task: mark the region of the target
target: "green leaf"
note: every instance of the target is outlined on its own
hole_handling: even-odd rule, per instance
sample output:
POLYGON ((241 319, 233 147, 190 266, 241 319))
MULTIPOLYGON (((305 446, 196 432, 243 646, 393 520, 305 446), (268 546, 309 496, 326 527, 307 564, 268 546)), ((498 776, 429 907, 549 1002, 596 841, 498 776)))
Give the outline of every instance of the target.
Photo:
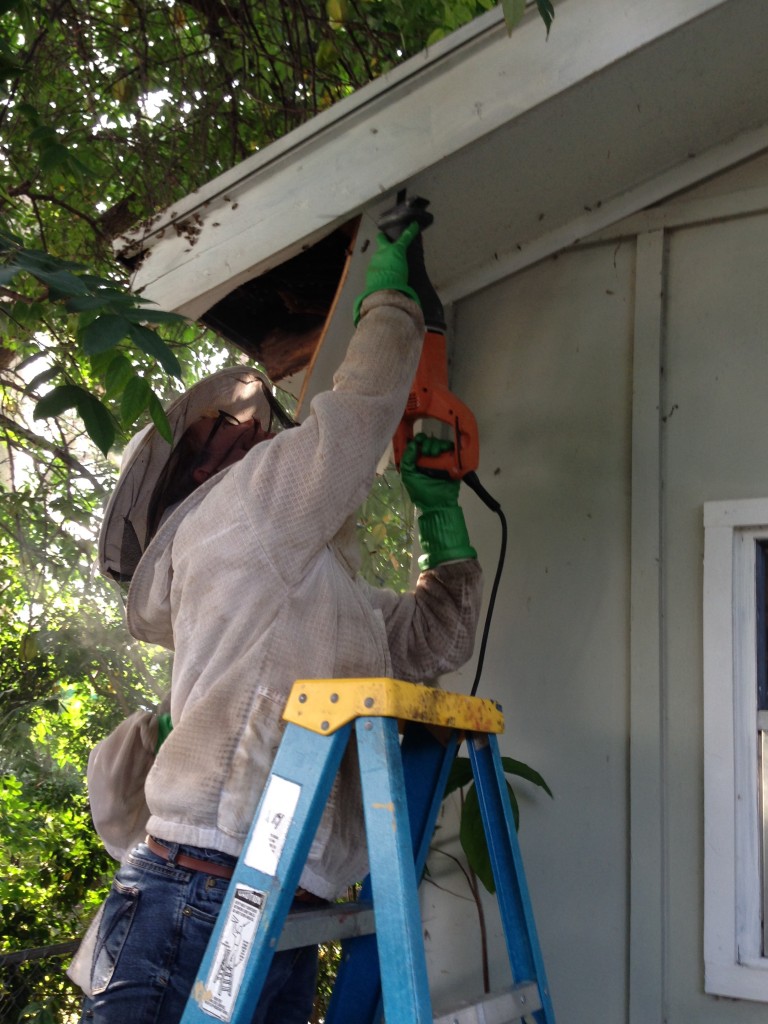
POLYGON ((38 250, 28 249, 20 249, 16 256, 16 262, 25 269, 36 275, 39 271, 56 272, 63 270, 80 271, 87 269, 83 264, 76 262, 59 258, 38 250))
POLYGON ((83 350, 90 355, 105 351, 115 346, 130 333, 132 326, 124 317, 114 314, 106 314, 96 318, 81 331, 79 337, 83 350))
MULTIPOLYGON (((180 314, 161 310, 152 310, 144 308, 133 308, 125 313, 126 318, 136 323, 143 324, 180 323, 185 322, 186 318, 180 314)), ((136 297, 132 296, 129 298, 133 299, 136 297)))
POLYGON ((97 378, 103 380, 106 373, 111 363, 119 354, 112 350, 108 350, 102 353, 97 353, 90 356, 89 360, 92 375, 97 378))
POLYGON ((39 655, 40 651, 38 643, 37 634, 35 631, 28 630, 21 638, 19 645, 19 656, 22 661, 31 661, 39 655))
POLYGON ((6 46, 3 43, 0 49, 0 78, 4 80, 11 78, 23 73, 25 69, 11 54, 6 46))
POLYGON ((167 373, 181 379, 181 367, 176 356, 156 333, 145 327, 131 323, 129 331, 130 337, 142 351, 156 359, 167 373))
POLYGON ((462 809, 459 837, 461 845, 470 868, 489 892, 494 892, 495 889, 487 846, 485 839, 477 792, 473 785, 466 795, 462 809))
POLYGON ((45 145, 51 142, 55 142, 57 138, 57 134, 53 128, 47 125, 40 125, 32 130, 28 136, 29 141, 35 145, 41 143, 45 145))
POLYGON ((95 179, 96 175, 93 169, 77 156, 71 150, 67 150, 67 158, 64 166, 65 170, 69 172, 69 177, 79 184, 88 181, 88 179, 95 179))
POLYGON ((63 260, 57 260, 44 254, 39 254, 26 249, 16 252, 15 259, 16 265, 34 276, 49 288, 52 298, 87 294, 88 289, 85 283, 75 274, 70 270, 79 269, 79 265, 63 260))
POLYGON ((41 170, 47 173, 55 170, 66 165, 69 157, 69 153, 66 147, 57 142, 51 142, 43 147, 40 151, 39 165, 41 170))
MULTIPOLYGON (((67 309, 71 312, 89 312, 99 310, 114 312, 118 307, 126 306, 126 315, 133 305, 133 297, 129 294, 122 292, 115 288, 102 288, 94 294, 87 294, 70 299, 67 303, 67 309)), ((89 288, 90 283, 84 274, 81 278, 89 288)))
POLYGON ((34 415, 35 420, 59 416, 68 409, 78 406, 84 396, 90 397, 86 391, 78 386, 66 384, 58 386, 38 401, 35 406, 34 415))
POLYGON ((335 41, 329 37, 320 41, 315 53, 315 59, 319 68, 330 68, 338 59, 338 52, 335 41))
POLYGON ((46 369, 34 377, 26 386, 24 390, 25 394, 31 394, 42 384, 47 383, 55 377, 61 372, 61 366, 57 364, 46 369))
MULTIPOLYGON (((545 790, 548 795, 552 797, 552 792, 541 774, 524 762, 506 756, 501 758, 502 767, 506 773, 523 779, 545 790)), ((446 785, 445 796, 447 796, 455 790, 466 786, 474 780, 470 760, 464 757, 456 757, 450 771, 446 785)))
POLYGON ((548 36, 555 13, 551 0, 536 0, 538 11, 544 22, 546 27, 547 35, 548 36))
POLYGON ((40 269, 30 271, 39 281, 48 287, 50 299, 56 299, 86 293, 87 289, 79 277, 65 270, 49 271, 40 269))
POLYGON ((17 112, 33 124, 36 125, 39 123, 39 111, 35 107, 28 103, 21 103, 16 107, 17 112))
POLYGON ((136 420, 147 407, 151 391, 149 383, 142 377, 134 375, 125 386, 121 402, 121 417, 125 425, 133 424, 136 420))
POLYGON ((72 408, 76 408, 88 434, 100 450, 106 455, 114 442, 116 432, 114 422, 108 409, 96 398, 84 389, 76 385, 60 385, 37 402, 34 412, 34 420, 55 417, 72 408))
POLYGON ((551 797, 553 797, 552 792, 543 777, 535 770, 525 763, 509 757, 502 757, 501 760, 504 771, 508 774, 514 775, 524 779, 543 789, 551 797))
POLYGON ((326 5, 326 10, 330 25, 336 29, 343 27, 349 15, 349 6, 347 0, 327 0, 326 5))
POLYGON ((525 13, 526 0, 501 0, 501 4, 508 33, 510 34, 523 17, 525 13))
POLYGON ((46 313, 44 303, 38 302, 29 302, 22 300, 12 304, 8 310, 9 316, 14 321, 25 328, 30 327, 34 330, 38 330, 40 321, 45 317, 46 313))
POLYGON ((162 405, 154 392, 149 397, 148 407, 152 420, 161 435, 169 444, 173 445, 173 434, 167 417, 162 405))
POLYGON ((116 433, 114 421, 108 409, 97 399, 84 391, 84 396, 78 404, 78 410, 88 434, 92 440, 105 456, 114 443, 116 433))
MULTIPOLYGON (((462 808, 459 838, 469 865, 488 891, 493 893, 495 889, 487 844, 485 837, 477 792, 474 783, 466 792, 462 808)), ((552 797, 552 792, 541 775, 524 762, 508 757, 501 757, 501 763, 505 773, 521 778, 543 789, 552 797)), ((463 788, 472 782, 471 762, 468 758, 456 757, 446 785, 445 797, 456 789, 463 788)), ((519 828, 519 805, 513 789, 507 781, 506 785, 513 816, 515 829, 519 828)))
MULTIPOLYGON (((85 272, 80 275, 82 279, 92 290, 101 289, 112 289, 118 294, 124 294, 120 289, 120 282, 113 279, 106 278, 90 272, 85 272)), ((134 296, 139 302, 140 297, 134 296)))
POLYGON ((135 371, 130 361, 123 355, 118 353, 109 363, 104 374, 104 384, 107 395, 111 397, 116 395, 124 390, 134 375, 135 371))
POLYGON ((43 1004, 37 1001, 34 1001, 29 1003, 22 1009, 21 1014, 22 1017, 28 1015, 32 1013, 36 1013, 43 1008, 43 1004))

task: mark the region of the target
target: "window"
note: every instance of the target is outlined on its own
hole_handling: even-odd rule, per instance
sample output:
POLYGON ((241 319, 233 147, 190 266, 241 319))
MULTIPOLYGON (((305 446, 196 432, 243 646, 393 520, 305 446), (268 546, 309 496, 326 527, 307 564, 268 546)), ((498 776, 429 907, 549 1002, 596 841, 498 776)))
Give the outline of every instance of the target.
POLYGON ((704 927, 705 987, 707 992, 768 1002, 768 499, 705 504, 704 629, 705 922, 704 927))
POLYGON ((757 717, 759 817, 761 854, 760 873, 761 878, 762 956, 768 958, 768 607, 768 575, 766 564, 768 557, 768 541, 760 539, 756 543, 756 686, 757 717))

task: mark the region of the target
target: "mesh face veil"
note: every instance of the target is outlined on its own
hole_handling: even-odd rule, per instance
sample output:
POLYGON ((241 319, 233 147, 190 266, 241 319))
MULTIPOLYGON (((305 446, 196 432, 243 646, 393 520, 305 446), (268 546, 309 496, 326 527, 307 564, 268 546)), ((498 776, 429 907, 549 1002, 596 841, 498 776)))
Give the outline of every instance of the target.
POLYGON ((99 540, 98 568, 107 576, 122 581, 130 580, 140 559, 165 511, 192 493, 195 485, 185 477, 195 453, 185 438, 188 429, 200 419, 225 416, 242 423, 255 418, 270 435, 297 425, 276 395, 271 381, 261 371, 240 367, 224 369, 200 381, 169 406, 166 413, 173 435, 173 442, 170 446, 154 426, 147 427, 136 435, 126 447, 118 483, 108 503, 99 540))

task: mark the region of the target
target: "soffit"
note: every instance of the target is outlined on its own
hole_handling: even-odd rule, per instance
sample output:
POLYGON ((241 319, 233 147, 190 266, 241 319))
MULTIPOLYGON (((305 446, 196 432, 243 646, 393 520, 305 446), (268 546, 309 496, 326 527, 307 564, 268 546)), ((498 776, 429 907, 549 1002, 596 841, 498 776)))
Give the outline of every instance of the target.
POLYGON ((383 208, 402 185, 429 198, 436 217, 428 242, 430 272, 445 299, 455 299, 601 228, 768 145, 765 112, 768 107, 768 3, 757 0, 560 0, 549 41, 534 11, 509 38, 495 10, 214 181, 124 241, 125 252, 144 254, 133 284, 160 305, 198 318, 228 291, 294 256, 357 214, 383 208))

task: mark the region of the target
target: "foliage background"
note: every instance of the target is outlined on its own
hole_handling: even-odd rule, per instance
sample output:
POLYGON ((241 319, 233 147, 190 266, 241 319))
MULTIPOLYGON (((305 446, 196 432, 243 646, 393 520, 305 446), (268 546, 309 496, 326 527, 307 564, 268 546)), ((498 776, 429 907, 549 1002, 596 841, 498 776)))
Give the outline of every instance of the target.
MULTIPOLYGON (((117 472, 119 453, 129 434, 151 418, 164 430, 162 402, 203 374, 240 358, 209 331, 148 307, 128 290, 128 271, 116 260, 114 244, 129 229, 490 7, 495 0, 249 0, 0 0, 0 600, 0 947, 5 951, 48 945, 78 935, 100 899, 113 867, 91 827, 83 781, 89 748, 132 709, 153 704, 167 684, 169 664, 166 654, 136 645, 124 630, 120 593, 92 572, 102 505, 117 472)), ((360 525, 368 579, 405 588, 409 579, 410 512, 398 506, 399 480, 385 475, 363 511, 360 525)), ((64 996, 50 992, 24 1019, 53 1020, 64 996)), ((522 0, 504 0, 510 24, 524 12, 522 0)), ((548 28, 553 13, 549 0, 535 0, 548 28)))

